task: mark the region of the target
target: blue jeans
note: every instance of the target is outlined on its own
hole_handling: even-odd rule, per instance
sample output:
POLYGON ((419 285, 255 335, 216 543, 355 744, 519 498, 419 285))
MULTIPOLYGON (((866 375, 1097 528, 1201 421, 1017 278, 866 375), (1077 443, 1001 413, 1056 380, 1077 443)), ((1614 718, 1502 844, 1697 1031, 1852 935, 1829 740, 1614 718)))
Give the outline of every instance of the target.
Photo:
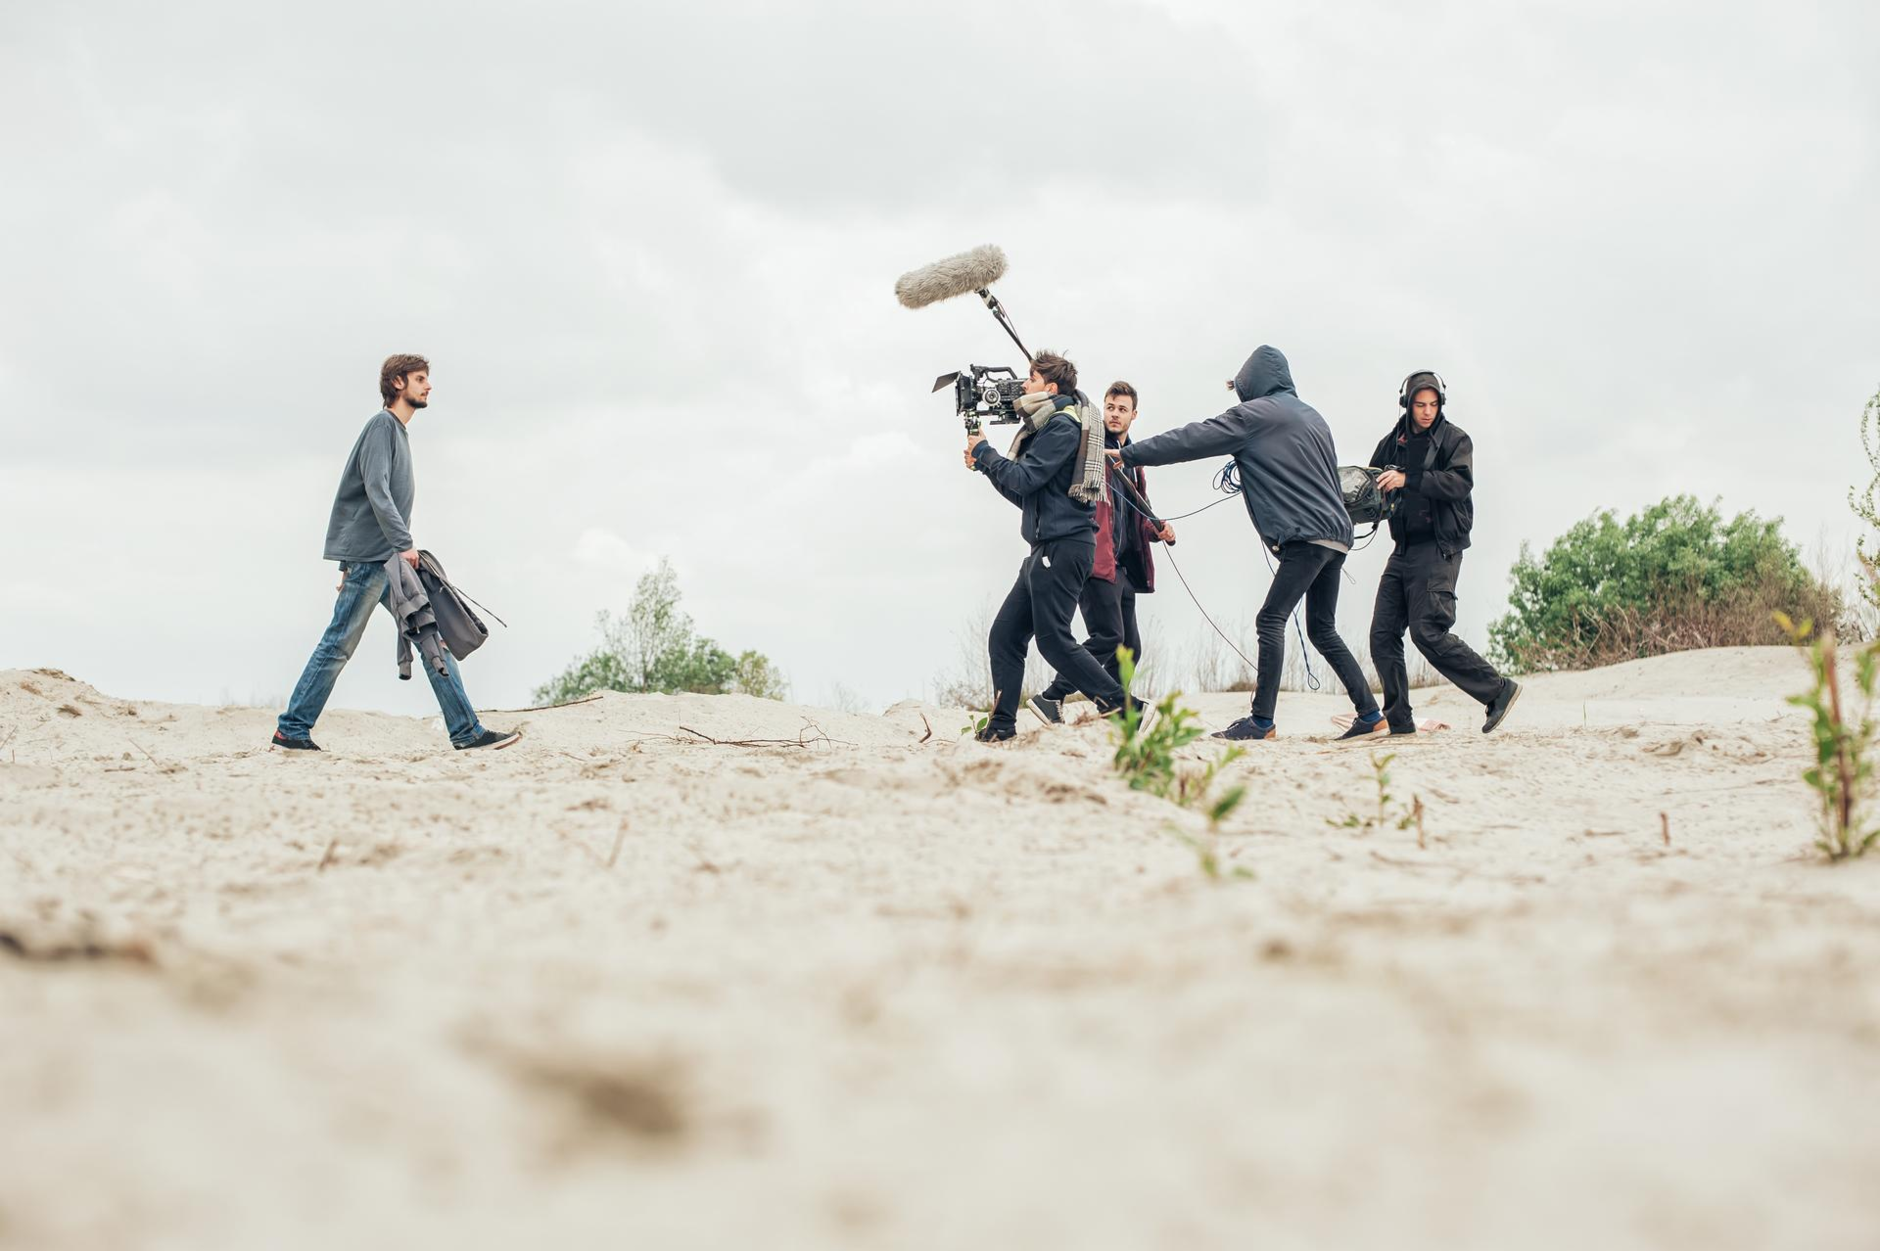
MULTIPOLYGON (((337 598, 333 618, 312 655, 278 723, 279 732, 289 738, 307 739, 332 692, 338 677, 360 642, 375 605, 385 604, 389 613, 389 582, 382 563, 350 562, 341 565, 345 580, 337 598)), ((462 683, 456 659, 446 653, 447 674, 440 674, 419 656, 416 664, 424 670, 440 706, 452 744, 470 743, 484 732, 462 683)))

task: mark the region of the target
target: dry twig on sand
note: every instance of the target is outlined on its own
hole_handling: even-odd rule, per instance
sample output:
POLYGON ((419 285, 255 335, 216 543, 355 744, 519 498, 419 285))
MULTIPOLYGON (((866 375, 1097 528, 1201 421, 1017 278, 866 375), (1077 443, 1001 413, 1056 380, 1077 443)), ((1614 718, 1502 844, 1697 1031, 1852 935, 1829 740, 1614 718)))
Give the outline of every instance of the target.
POLYGON ((533 706, 520 709, 508 710, 497 709, 491 711, 501 714, 513 713, 517 714, 530 712, 545 711, 574 706, 601 699, 608 692, 602 691, 580 698, 559 703, 533 706))
POLYGON ((682 725, 677 727, 683 732, 712 745, 748 748, 807 748, 815 746, 842 746, 855 747, 854 743, 830 738, 815 721, 805 718, 804 726, 796 739, 752 739, 722 740, 682 725))
POLYGON ((181 765, 166 765, 159 761, 145 748, 127 735, 126 738, 133 746, 156 766, 160 774, 169 777, 184 770, 181 765))

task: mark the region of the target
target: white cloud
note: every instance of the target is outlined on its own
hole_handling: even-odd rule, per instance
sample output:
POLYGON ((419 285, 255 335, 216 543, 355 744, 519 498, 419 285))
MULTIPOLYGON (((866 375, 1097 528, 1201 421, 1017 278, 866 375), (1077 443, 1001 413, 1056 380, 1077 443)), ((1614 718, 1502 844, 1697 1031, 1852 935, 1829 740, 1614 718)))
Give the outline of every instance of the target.
MULTIPOLYGON (((1480 639, 1521 538, 1544 542, 1598 507, 1632 510, 1676 489, 1789 518, 1793 537, 1843 529, 1860 406, 1879 382, 1879 88, 1861 55, 1880 41, 1874 6, 1449 4, 1414 15, 1387 4, 1272 9, 1235 3, 876 5, 846 0, 579 9, 578 41, 552 5, 523 18, 463 5, 329 6, 312 19, 219 0, 170 5, 15 6, 0 23, 0 108, 33 124, 0 129, 0 288, 0 526, 24 592, 0 604, 0 664, 57 664, 129 695, 197 698, 290 686, 332 600, 318 546, 341 457, 376 404, 375 365, 394 349, 430 353, 438 391, 411 433, 420 476, 414 531, 513 626, 468 666, 474 696, 511 704, 592 642, 593 612, 624 607, 638 572, 671 555, 698 627, 727 646, 768 651, 802 691, 845 687, 874 706, 917 691, 952 659, 957 625, 1006 587, 1020 555, 1015 512, 958 464, 959 433, 935 374, 1016 354, 973 300, 906 313, 889 294, 897 273, 979 242, 999 242, 1014 260, 1000 293, 1030 344, 1066 350, 1098 384, 1123 376, 1142 388, 1145 432, 1215 412, 1223 379, 1258 341, 1279 344, 1353 460, 1393 417, 1395 383, 1411 367, 1441 367, 1482 467, 1477 545, 1463 579, 1463 627, 1480 639), (126 650, 118 623, 134 618, 162 645, 126 650), (394 72, 376 48, 427 50, 394 72)), ((1217 617, 1250 619, 1268 576, 1236 504, 1189 525, 1177 558, 1217 617)), ((423 699, 385 675, 371 638, 337 698, 406 709, 423 699)), ((1171 578, 1145 610, 1170 653, 1204 628, 1171 578)), ((1212 465, 1157 472, 1155 498, 1169 512, 1205 503, 1212 465)), ((1341 624, 1362 633, 1380 549, 1356 557, 1341 624)))
POLYGON ((635 578, 656 566, 657 557, 636 548, 622 537, 607 529, 592 527, 582 531, 575 542, 572 555, 576 564, 586 569, 628 578, 635 578))

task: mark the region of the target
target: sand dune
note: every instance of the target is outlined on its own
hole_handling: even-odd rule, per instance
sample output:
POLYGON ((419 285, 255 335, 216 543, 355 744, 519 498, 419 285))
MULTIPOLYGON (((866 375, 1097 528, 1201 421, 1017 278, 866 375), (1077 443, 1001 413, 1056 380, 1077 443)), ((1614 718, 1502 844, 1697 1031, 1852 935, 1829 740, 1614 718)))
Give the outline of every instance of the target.
MULTIPOLYGON (((1700 652, 1534 682, 1505 731, 1485 739, 1472 704, 1445 688, 1422 708, 1458 726, 1398 754, 1392 790, 1425 804, 1425 832, 1336 828, 1376 805, 1368 753, 1326 745, 1336 697, 1287 695, 1278 740, 1228 770, 1252 792, 1219 839, 1225 862, 1256 877, 1210 882, 1177 834, 1201 835, 1200 818, 1118 784, 1098 725, 1033 730, 1006 747, 961 741, 964 711, 904 703, 876 718, 735 697, 608 696, 569 708, 486 717, 528 736, 501 754, 455 754, 434 722, 338 711, 320 722, 321 757, 268 752, 271 713, 119 701, 55 671, 0 671, 0 1246, 26 1248, 417 1246, 1871 1248, 1880 1242, 1880 863, 1816 864, 1792 652, 1700 652)), ((1244 695, 1192 700, 1214 725, 1239 715, 1244 695)))

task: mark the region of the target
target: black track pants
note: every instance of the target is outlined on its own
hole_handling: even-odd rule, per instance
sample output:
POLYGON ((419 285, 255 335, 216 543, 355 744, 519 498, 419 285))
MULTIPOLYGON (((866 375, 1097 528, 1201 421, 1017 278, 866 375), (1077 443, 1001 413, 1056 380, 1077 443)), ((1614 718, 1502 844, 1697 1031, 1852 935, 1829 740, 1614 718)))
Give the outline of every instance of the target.
MULTIPOLYGON (((1082 647, 1113 677, 1120 681, 1120 667, 1116 652, 1119 646, 1129 648, 1137 668, 1142 664, 1142 645, 1136 617, 1136 592, 1119 569, 1115 580, 1106 580, 1092 575, 1086 582, 1080 597, 1079 607, 1088 636, 1082 647)), ((1077 689, 1069 678, 1060 672, 1044 693, 1046 698, 1061 700, 1077 689)))
POLYGON ((1119 683, 1074 638, 1070 625, 1094 561, 1094 539, 1060 539, 1034 547, 1021 566, 1017 580, 994 618, 989 635, 989 658, 997 701, 988 722, 995 729, 1015 728, 1028 648, 1034 636, 1043 659, 1105 711, 1119 705, 1124 695, 1119 683))
POLYGON ((1303 598, 1306 606, 1305 634, 1330 666, 1361 716, 1378 710, 1359 665, 1336 631, 1336 614, 1339 586, 1346 554, 1317 544, 1297 541, 1283 546, 1273 583, 1256 620, 1258 635, 1257 686, 1252 703, 1252 715, 1268 721, 1273 718, 1283 672, 1287 620, 1303 598))
POLYGON ((1373 615, 1370 649, 1384 692, 1384 712, 1393 729, 1404 730, 1414 727, 1403 641, 1406 628, 1415 647, 1438 673, 1483 705, 1489 704, 1500 692, 1504 678, 1470 646, 1450 632, 1456 617, 1456 593, 1462 553, 1444 553, 1434 541, 1419 541, 1393 551, 1380 582, 1373 615))

